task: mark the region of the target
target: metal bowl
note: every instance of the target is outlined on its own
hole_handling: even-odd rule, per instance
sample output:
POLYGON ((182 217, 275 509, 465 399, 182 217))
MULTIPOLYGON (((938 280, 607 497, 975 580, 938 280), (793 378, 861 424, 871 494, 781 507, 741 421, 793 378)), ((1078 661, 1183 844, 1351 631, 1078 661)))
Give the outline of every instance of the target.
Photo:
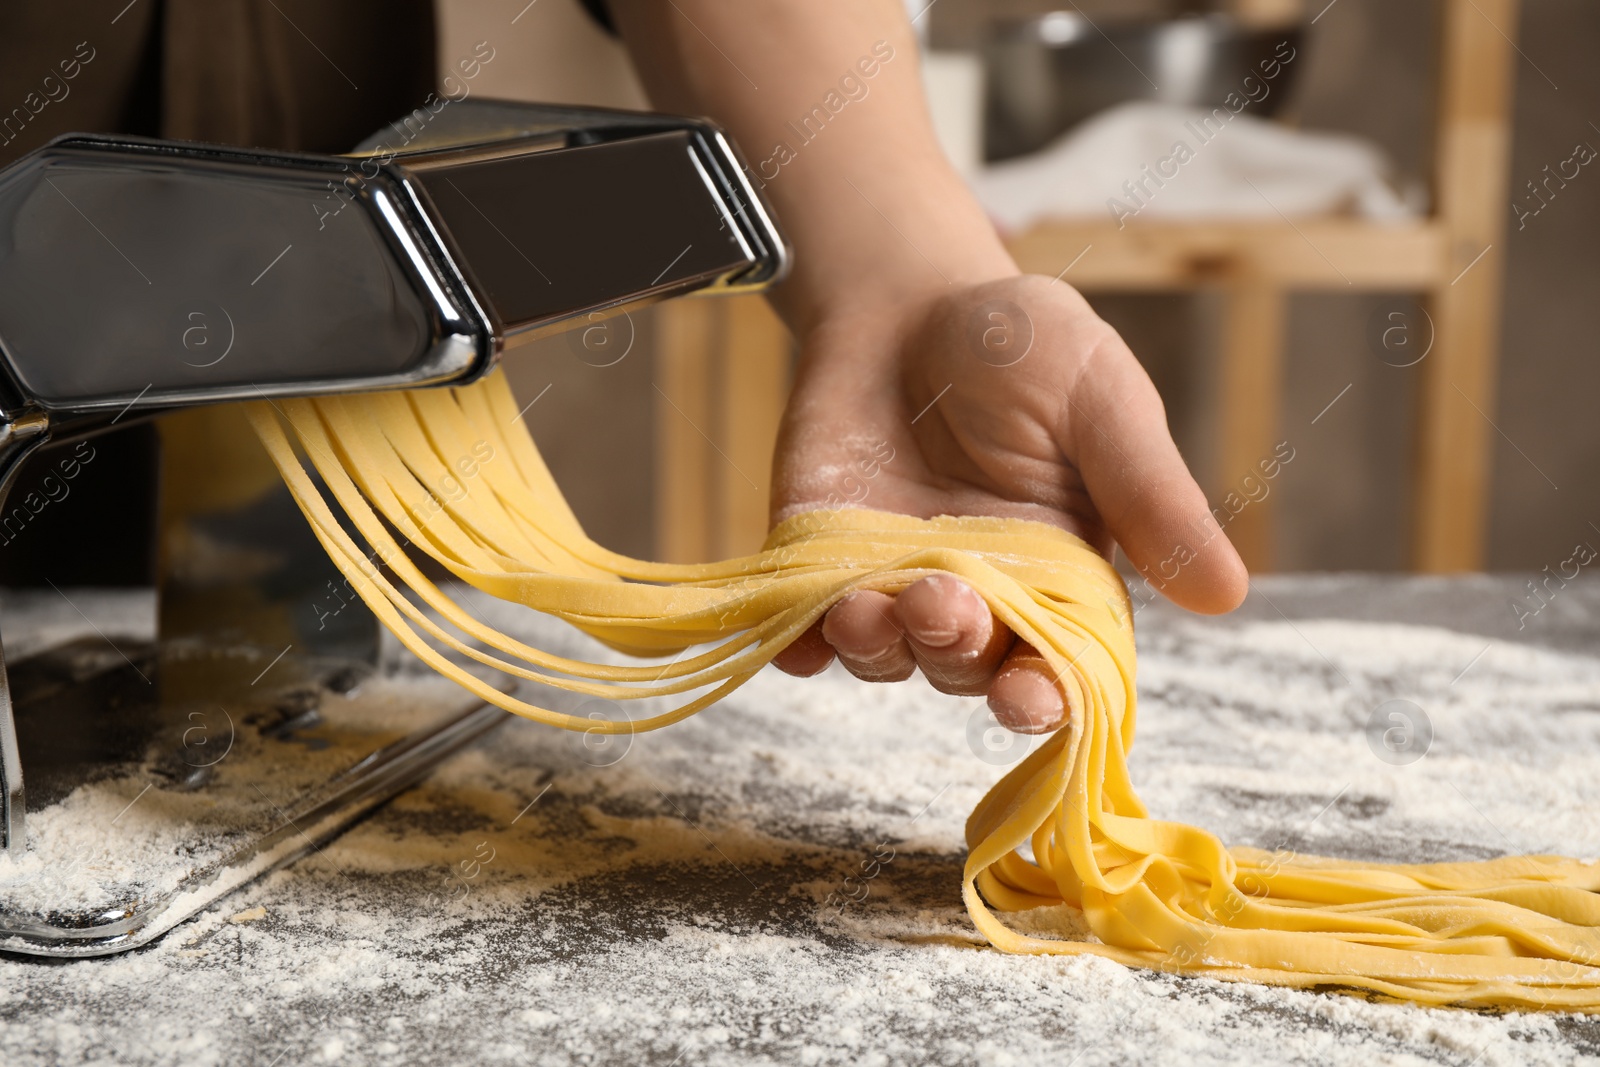
POLYGON ((1093 22, 1075 11, 1056 11, 1024 21, 998 25, 985 41, 986 95, 985 154, 992 161, 1037 151, 1087 117, 1123 102, 1144 100, 1203 107, 1223 106, 1230 93, 1253 97, 1247 113, 1268 117, 1283 104, 1305 58, 1299 54, 1304 32, 1299 24, 1280 27, 1247 26, 1228 16, 1216 14, 1140 23, 1093 22), (1277 71, 1269 80, 1263 73, 1277 71))

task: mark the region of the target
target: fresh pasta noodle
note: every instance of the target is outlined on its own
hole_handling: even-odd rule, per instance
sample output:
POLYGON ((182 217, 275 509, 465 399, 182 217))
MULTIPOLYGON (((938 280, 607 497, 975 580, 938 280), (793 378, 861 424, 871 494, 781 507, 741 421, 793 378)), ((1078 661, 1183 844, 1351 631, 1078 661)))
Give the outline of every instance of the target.
POLYGON ((1548 856, 1508 857, 1487 862, 1389 865, 1231 849, 1200 828, 1150 818, 1131 785, 1126 760, 1135 729, 1134 634, 1127 590, 1110 564, 1068 532, 1028 521, 944 517, 927 520, 857 509, 811 512, 778 525, 759 555, 703 565, 669 565, 622 557, 587 539, 536 450, 501 374, 463 388, 254 403, 249 416, 319 539, 368 606, 422 660, 493 704, 539 722, 574 730, 623 733, 657 729, 693 714, 738 688, 852 589, 894 592, 933 572, 956 574, 977 589, 1000 619, 1045 657, 1065 694, 1069 723, 995 785, 968 819, 963 892, 973 923, 990 942, 1006 952, 1101 955, 1134 966, 1288 986, 1357 989, 1425 1004, 1600 1011, 1600 864, 1548 856), (479 622, 409 560, 399 539, 417 547, 472 587, 563 619, 617 649, 640 655, 684 654, 662 667, 579 662, 528 646, 479 622), (678 708, 635 720, 593 720, 542 708, 501 692, 456 664, 445 652, 527 679, 614 700, 682 694, 678 708), (995 913, 1064 904, 1080 909, 1097 942, 1027 936, 1008 928, 995 913))

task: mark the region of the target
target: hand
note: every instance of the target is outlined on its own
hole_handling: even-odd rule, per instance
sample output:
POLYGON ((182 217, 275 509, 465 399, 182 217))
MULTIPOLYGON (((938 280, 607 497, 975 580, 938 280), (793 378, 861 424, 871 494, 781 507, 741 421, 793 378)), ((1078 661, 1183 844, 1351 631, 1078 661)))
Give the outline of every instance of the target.
MULTIPOLYGON (((610 0, 653 104, 673 113, 710 115, 752 154, 761 183, 794 246, 793 270, 770 298, 801 342, 801 362, 780 433, 774 472, 774 519, 841 502, 916 515, 965 514, 1024 517, 1062 526, 1109 555, 1115 542, 1180 605, 1206 612, 1228 611, 1244 597, 1247 576, 1170 439, 1157 392, 1124 344, 1068 285, 1018 275, 1010 254, 938 143, 923 95, 915 37, 900 0, 768 0, 754 18, 750 6, 711 0, 610 0), (1014 343, 1031 324, 1032 342, 1018 361, 986 301, 1010 301, 1014 343), (849 105, 805 131, 794 125, 834 85, 849 105)), ((918 667, 941 691, 987 696, 999 720, 1015 729, 1044 732, 1064 721, 1061 691, 1039 657, 998 624, 976 592, 950 576, 934 576, 892 597, 866 591, 846 598, 775 661, 791 674, 815 674, 837 656, 860 678, 888 681, 906 678, 918 667)))
MULTIPOLYGON (((839 502, 925 517, 947 514, 1017 517, 1053 524, 1081 537, 1109 558, 1119 544, 1132 563, 1179 605, 1208 614, 1232 610, 1245 596, 1248 576, 1172 441, 1159 395, 1127 346, 1069 285, 1038 276, 1007 276, 979 284, 940 287, 880 309, 855 308, 806 329, 794 390, 781 426, 774 471, 773 520, 839 502)), ((870 681, 902 681, 919 668, 937 690, 958 695, 984 695, 1003 726, 1034 734, 1058 728, 1065 719, 1062 692, 1039 653, 1009 633, 974 590, 954 576, 922 578, 897 596, 867 591, 850 594, 774 661, 788 673, 806 676, 822 671, 836 655, 855 676, 870 681)))

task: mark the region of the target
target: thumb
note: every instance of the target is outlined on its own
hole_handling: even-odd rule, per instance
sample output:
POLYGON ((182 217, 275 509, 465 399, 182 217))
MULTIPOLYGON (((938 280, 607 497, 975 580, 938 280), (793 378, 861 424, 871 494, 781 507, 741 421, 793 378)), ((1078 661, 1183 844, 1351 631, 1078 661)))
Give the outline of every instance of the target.
POLYGON ((1214 615, 1237 608, 1248 592, 1248 573, 1240 557, 1211 513, 1206 500, 1173 441, 1158 392, 1125 344, 1113 334, 1104 340, 1069 394, 1062 447, 1073 459, 1099 515, 1134 567, 1157 589, 1182 608, 1214 615))

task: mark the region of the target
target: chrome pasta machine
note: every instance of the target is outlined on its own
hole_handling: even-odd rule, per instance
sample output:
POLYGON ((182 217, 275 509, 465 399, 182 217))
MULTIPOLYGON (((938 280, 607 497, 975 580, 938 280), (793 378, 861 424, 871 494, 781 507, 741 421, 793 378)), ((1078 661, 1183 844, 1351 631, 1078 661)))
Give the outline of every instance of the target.
MULTIPOLYGON (((78 463, 110 431, 162 415, 158 620, 153 638, 104 631, 0 659, 0 950, 54 956, 96 956, 142 945, 263 872, 305 854, 506 717, 418 667, 379 663, 379 627, 322 553, 236 413, 220 402, 471 383, 519 344, 681 293, 756 290, 783 276, 789 258, 783 238, 728 139, 711 123, 640 113, 463 100, 416 112, 338 157, 98 135, 63 136, 0 172, 0 532, 27 524, 30 502, 6 498, 36 456, 78 463)), ((6 630, 7 648, 38 643, 6 630)))

